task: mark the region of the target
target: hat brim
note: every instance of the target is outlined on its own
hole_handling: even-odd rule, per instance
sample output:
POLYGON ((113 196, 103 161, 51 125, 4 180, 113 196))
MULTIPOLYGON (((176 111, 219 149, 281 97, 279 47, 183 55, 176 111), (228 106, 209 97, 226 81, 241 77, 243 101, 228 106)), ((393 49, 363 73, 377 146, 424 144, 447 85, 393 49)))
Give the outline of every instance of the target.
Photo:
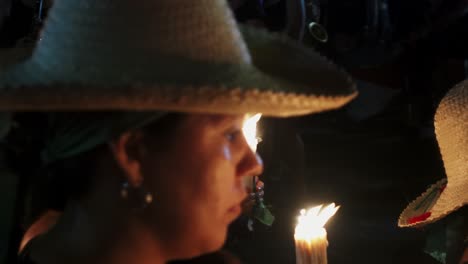
POLYGON ((99 110, 164 110, 186 112, 220 113, 231 114, 258 112, 268 116, 275 116, 279 117, 301 115, 339 108, 358 95, 350 76, 316 52, 282 36, 249 27, 243 26, 242 32, 252 57, 252 65, 237 65, 208 63, 173 57, 164 54, 160 55, 158 61, 148 61, 132 65, 135 60, 121 53, 115 60, 110 60, 107 67, 94 68, 92 64, 85 67, 77 67, 71 62, 60 65, 55 69, 43 69, 40 62, 32 58, 10 69, 0 76, 0 110, 16 111, 99 110))
POLYGON ((426 191, 408 205, 401 214, 398 220, 398 227, 421 227, 439 220, 445 217, 451 213, 459 209, 465 205, 460 198, 466 190, 456 191, 453 186, 448 185, 446 179, 442 179, 429 187, 426 191))

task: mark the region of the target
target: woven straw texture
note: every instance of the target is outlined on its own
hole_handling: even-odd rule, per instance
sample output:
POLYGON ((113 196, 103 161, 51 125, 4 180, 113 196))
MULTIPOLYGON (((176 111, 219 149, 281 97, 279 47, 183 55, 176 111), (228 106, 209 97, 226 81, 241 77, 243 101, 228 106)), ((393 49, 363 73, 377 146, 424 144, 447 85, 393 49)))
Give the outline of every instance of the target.
POLYGON ((408 220, 415 216, 420 215, 425 212, 415 208, 424 200, 427 199, 435 188, 441 188, 444 180, 440 181, 432 186, 425 192, 410 204, 401 214, 398 223, 400 227, 420 226, 437 221, 454 211, 468 204, 468 79, 453 88, 447 93, 440 103, 436 112, 434 122, 436 135, 446 174, 447 178, 447 184, 445 188, 438 198, 424 211, 432 213, 427 219, 412 224, 408 220))
POLYGON ((152 1, 146 0, 87 0, 73 1, 57 0, 51 10, 36 48, 30 59, 9 69, 0 75, 0 110, 21 111, 78 110, 165 110, 191 112, 232 113, 261 112, 268 116, 285 116, 307 114, 341 107, 357 95, 354 85, 349 76, 319 54, 284 37, 245 27, 241 33, 226 2, 222 0, 200 0, 196 1, 178 0, 152 1))

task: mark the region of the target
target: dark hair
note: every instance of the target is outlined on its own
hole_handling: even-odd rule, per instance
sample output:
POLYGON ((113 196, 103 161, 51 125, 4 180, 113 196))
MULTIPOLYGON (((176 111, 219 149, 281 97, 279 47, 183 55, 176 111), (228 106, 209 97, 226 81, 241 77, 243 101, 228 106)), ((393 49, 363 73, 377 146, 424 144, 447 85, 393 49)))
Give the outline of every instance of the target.
MULTIPOLYGON (((27 226, 45 211, 51 209, 62 211, 70 200, 79 199, 89 192, 95 173, 96 163, 101 155, 105 155, 106 149, 104 144, 99 145, 92 149, 75 156, 57 161, 45 166, 40 162, 40 154, 44 146, 44 140, 47 135, 47 115, 38 113, 18 114, 15 119, 18 124, 17 128, 10 135, 8 141, 12 148, 8 155, 8 163, 20 176, 24 184, 22 197, 25 209, 23 222, 27 226)), ((141 128, 145 136, 144 140, 158 141, 157 147, 162 151, 172 143, 171 137, 177 125, 185 115, 180 113, 171 113, 141 128)), ((86 115, 91 114, 87 111, 86 115)))
MULTIPOLYGON (((17 177, 18 186, 16 191, 17 197, 16 206, 21 213, 17 216, 22 225, 29 225, 33 219, 30 217, 35 217, 30 212, 30 202, 32 199, 32 182, 40 182, 40 176, 41 161, 39 153, 43 146, 43 138, 46 126, 46 119, 44 115, 40 113, 20 113, 14 115, 14 124, 5 141, 4 152, 5 150, 5 160, 6 166, 14 172, 17 177)), ((42 196, 34 198, 41 198, 42 196)))

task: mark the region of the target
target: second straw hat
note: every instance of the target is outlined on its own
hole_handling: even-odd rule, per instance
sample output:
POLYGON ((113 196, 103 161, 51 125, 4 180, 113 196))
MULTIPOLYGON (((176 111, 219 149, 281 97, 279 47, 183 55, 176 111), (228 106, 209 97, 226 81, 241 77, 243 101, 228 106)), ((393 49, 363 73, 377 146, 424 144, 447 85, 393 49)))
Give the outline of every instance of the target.
POLYGON ((425 225, 441 219, 451 213, 468 204, 468 80, 465 80, 450 90, 444 97, 440 103, 436 112, 434 121, 435 131, 446 174, 446 178, 439 181, 431 186, 422 194, 407 206, 401 214, 398 223, 399 227, 416 227, 425 225))

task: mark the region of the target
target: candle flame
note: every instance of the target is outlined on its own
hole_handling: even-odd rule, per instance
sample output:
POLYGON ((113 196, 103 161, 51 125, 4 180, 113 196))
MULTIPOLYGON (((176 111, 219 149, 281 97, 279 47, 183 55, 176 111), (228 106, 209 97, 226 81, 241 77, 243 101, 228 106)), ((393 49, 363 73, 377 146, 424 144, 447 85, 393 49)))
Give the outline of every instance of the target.
POLYGON ((249 117, 245 120, 243 126, 243 130, 242 128, 245 137, 248 144, 251 148, 253 152, 256 152, 257 146, 259 142, 259 138, 257 136, 257 123, 260 119, 261 118, 261 114, 256 114, 254 115, 249 117))
POLYGON ((294 236, 296 240, 312 240, 316 238, 326 236, 326 232, 323 227, 332 216, 336 213, 340 206, 335 206, 335 203, 332 203, 324 207, 321 205, 307 209, 309 210, 302 209, 298 218, 298 223, 296 227, 294 236))

